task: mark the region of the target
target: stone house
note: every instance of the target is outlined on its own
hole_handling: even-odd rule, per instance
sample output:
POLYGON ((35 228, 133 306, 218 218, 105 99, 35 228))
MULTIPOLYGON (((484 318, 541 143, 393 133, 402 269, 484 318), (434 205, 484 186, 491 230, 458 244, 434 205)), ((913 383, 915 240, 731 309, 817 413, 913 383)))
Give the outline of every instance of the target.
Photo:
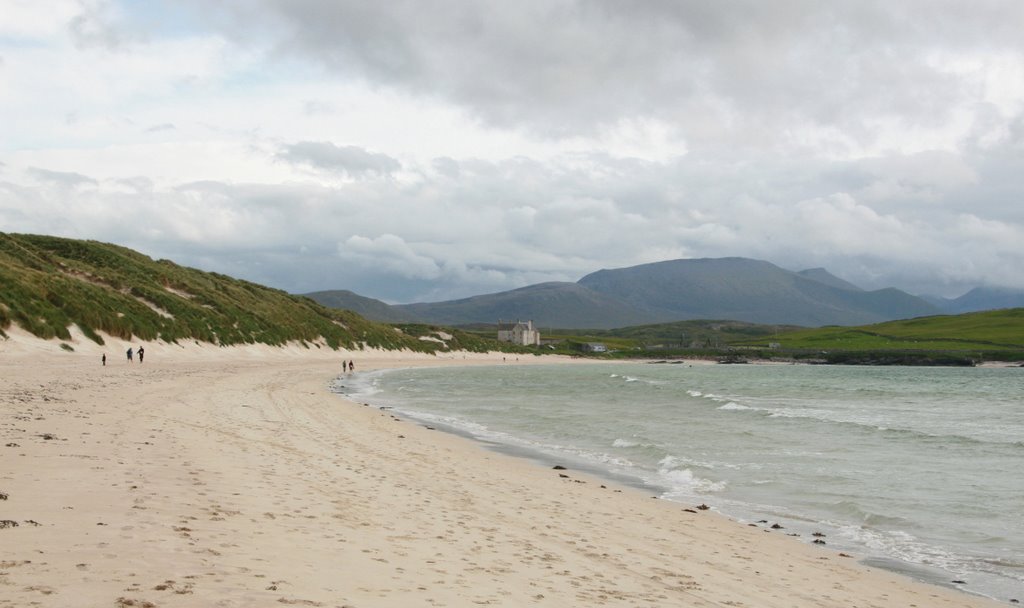
POLYGON ((498 341, 508 342, 519 345, 530 346, 540 346, 540 332, 535 328, 532 320, 527 322, 517 321, 515 323, 499 321, 498 324, 497 337, 498 341))

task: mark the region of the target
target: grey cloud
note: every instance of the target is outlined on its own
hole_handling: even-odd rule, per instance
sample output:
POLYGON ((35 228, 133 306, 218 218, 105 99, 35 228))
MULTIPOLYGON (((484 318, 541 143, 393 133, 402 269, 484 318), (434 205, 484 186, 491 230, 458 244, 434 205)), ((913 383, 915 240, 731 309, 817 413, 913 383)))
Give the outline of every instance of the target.
MULTIPOLYGON (((462 162, 458 184, 434 183, 444 201, 445 231, 431 233, 429 215, 438 211, 433 201, 415 202, 409 193, 397 192, 389 200, 407 221, 390 220, 373 226, 403 237, 412 254, 430 260, 431 271, 421 275, 455 291, 466 287, 436 269, 456 260, 471 268, 504 272, 505 282, 493 289, 511 288, 525 275, 572 281, 588 271, 676 257, 741 255, 766 259, 796 269, 821 265, 869 289, 893 286, 920 291, 941 291, 953 296, 983 281, 1019 284, 1022 279, 1004 271, 1024 263, 1024 246, 1013 241, 1024 237, 1019 223, 998 219, 999 212, 1011 199, 995 199, 976 205, 975 214, 967 217, 961 210, 979 186, 960 159, 897 157, 890 163, 848 163, 848 171, 828 172, 833 164, 800 160, 712 166, 687 158, 668 164, 621 161, 597 155, 594 172, 576 172, 558 164, 543 165, 515 159, 502 163, 462 162), (903 181, 911 184, 905 201, 877 200, 881 185, 903 181), (933 188, 953 180, 964 190, 954 202, 934 197, 933 188), (922 168, 933 163, 937 174, 930 177, 922 168), (443 241, 459 231, 463 235, 448 245, 443 241), (960 177, 948 177, 950 165, 960 177), (517 267, 521 274, 504 271, 517 267)), ((382 233, 366 231, 370 239, 382 233)))
MULTIPOLYGON (((953 296, 983 281, 1019 285, 1022 279, 1004 271, 1024 263, 1024 235, 1020 222, 1002 216, 1017 208, 1013 193, 980 201, 986 167, 966 158, 931 155, 889 158, 888 162, 849 162, 838 172, 835 163, 798 159, 710 165, 690 157, 664 164, 621 160, 595 154, 591 171, 577 171, 579 162, 542 164, 516 159, 500 163, 462 161, 458 183, 434 182, 439 201, 417 201, 411 192, 391 192, 388 199, 403 217, 373 224, 379 232, 363 232, 372 239, 385 232, 401 236, 414 254, 431 259, 434 269, 456 260, 471 268, 505 270, 513 267, 528 275, 572 280, 596 268, 621 266, 676 257, 741 255, 765 259, 796 269, 821 265, 869 289, 893 286, 920 291, 941 291, 953 296), (895 183, 906 188, 887 198, 879 195, 895 183), (429 220, 440 209, 445 223, 429 220)), ((463 287, 443 273, 425 273, 454 290, 463 287)), ((506 282, 524 276, 506 272, 506 282)), ((507 282, 496 289, 518 286, 507 282)))
POLYGON ((386 175, 401 169, 401 164, 395 159, 384 154, 370 152, 358 146, 338 146, 330 142, 304 141, 285 146, 277 154, 277 158, 294 164, 305 165, 335 173, 344 174, 354 178, 371 174, 386 175))
POLYGON ((163 123, 156 125, 152 126, 146 129, 145 132, 150 133, 172 130, 176 129, 175 125, 171 123, 163 123))
POLYGON ((144 37, 137 31, 129 28, 127 24, 121 21, 110 4, 106 2, 81 3, 82 8, 81 12, 70 20, 67 27, 70 34, 76 45, 80 48, 100 47, 109 50, 116 50, 128 44, 144 41, 144 37))
POLYGON ((68 172, 54 171, 35 167, 31 167, 26 172, 37 181, 41 182, 67 188, 75 188, 84 185, 95 185, 99 182, 93 178, 74 172, 68 172))
POLYGON ((368 238, 357 234, 350 237, 338 246, 339 256, 344 257, 356 257, 370 266, 375 266, 389 273, 414 279, 435 280, 441 275, 441 268, 435 260, 428 256, 417 253, 402 238, 392 234, 384 234, 375 238, 368 238))
POLYGON ((438 173, 448 178, 457 179, 460 173, 460 167, 457 161, 448 157, 434 158, 431 164, 433 169, 438 173))
POLYGON ((312 100, 305 100, 302 104, 302 110, 305 115, 310 116, 332 114, 337 111, 337 110, 334 104, 328 102, 312 100))
POLYGON ((116 179, 113 183, 120 185, 129 190, 139 194, 153 192, 154 184, 152 180, 143 176, 136 176, 136 177, 116 179))
POLYGON ((1024 4, 992 0, 977 3, 889 2, 824 3, 799 0, 766 3, 753 0, 711 3, 698 0, 644 2, 527 0, 513 3, 483 3, 461 0, 425 4, 413 1, 380 3, 261 0, 262 11, 220 3, 233 20, 233 35, 254 44, 269 38, 275 42, 275 51, 322 63, 343 77, 355 76, 411 92, 450 99, 495 125, 530 128, 544 136, 593 132, 597 127, 640 116, 651 116, 669 123, 692 145, 776 147, 794 138, 793 130, 809 126, 838 145, 875 142, 886 119, 927 128, 943 128, 958 104, 976 102, 978 84, 956 73, 943 53, 985 56, 1003 51, 1018 56, 1024 48, 1017 25, 1024 20, 1024 4))
POLYGON ((91 188, 4 188, 0 213, 9 229, 109 240, 158 256, 299 292, 342 287, 394 302, 461 297, 549 280, 574 280, 591 271, 679 257, 748 256, 795 269, 821 266, 865 288, 891 287, 956 296, 981 283, 1024 288, 1024 278, 1013 270, 1024 266, 1024 232, 1020 215, 1022 158, 1009 140, 982 155, 934 153, 841 163, 782 157, 720 159, 690 155, 662 163, 618 158, 603 154, 579 154, 540 162, 522 157, 493 162, 476 159, 434 161, 411 182, 390 179, 338 183, 333 185, 196 182, 165 189, 139 179, 98 182, 86 176, 37 170, 36 176, 67 184, 93 184, 91 188))

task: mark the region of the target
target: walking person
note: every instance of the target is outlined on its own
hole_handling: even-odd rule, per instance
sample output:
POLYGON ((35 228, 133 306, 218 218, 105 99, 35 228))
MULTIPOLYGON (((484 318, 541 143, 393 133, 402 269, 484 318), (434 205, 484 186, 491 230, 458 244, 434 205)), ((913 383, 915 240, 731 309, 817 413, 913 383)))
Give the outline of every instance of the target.
POLYGON ((126 353, 127 355, 127 359, 129 363, 133 361, 133 350, 130 346, 126 353))
POLYGON ((101 359, 103 367, 104 366, 106 365, 106 355, 107 354, 103 353, 101 359))
POLYGON ((139 363, 142 364, 143 362, 144 353, 144 349, 141 345, 137 350, 139 363))

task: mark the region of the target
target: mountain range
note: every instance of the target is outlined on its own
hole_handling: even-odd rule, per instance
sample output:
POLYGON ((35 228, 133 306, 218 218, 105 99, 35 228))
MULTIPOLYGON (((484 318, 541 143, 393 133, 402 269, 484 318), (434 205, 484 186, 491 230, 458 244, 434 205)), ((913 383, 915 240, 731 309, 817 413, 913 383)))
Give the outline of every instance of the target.
POLYGON ((764 324, 780 324, 813 327, 828 325, 859 325, 931 315, 1024 305, 1024 292, 979 289, 954 300, 931 297, 918 297, 894 288, 867 291, 820 268, 794 272, 765 261, 732 257, 672 260, 590 273, 576 282, 548 282, 507 291, 448 301, 392 305, 344 291, 315 292, 305 295, 325 305, 349 309, 378 321, 414 321, 453 325, 463 325, 521 319, 532 320, 541 327, 565 329, 603 329, 695 319, 724 319, 764 324))
POLYGON ((1024 290, 995 287, 978 287, 957 298, 945 298, 938 296, 920 296, 924 299, 944 312, 950 314, 958 314, 988 310, 1024 307, 1024 290))

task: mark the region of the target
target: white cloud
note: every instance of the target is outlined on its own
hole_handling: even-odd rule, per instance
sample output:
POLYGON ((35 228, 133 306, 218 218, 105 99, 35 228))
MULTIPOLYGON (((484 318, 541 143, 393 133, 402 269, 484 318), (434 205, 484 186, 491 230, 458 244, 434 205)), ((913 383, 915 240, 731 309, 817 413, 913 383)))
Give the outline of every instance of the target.
POLYGON ((56 35, 62 32, 68 22, 80 13, 81 6, 79 0, 52 0, 45 2, 34 0, 0 0, 0 12, 4 17, 0 22, 0 36, 26 42, 56 35))

